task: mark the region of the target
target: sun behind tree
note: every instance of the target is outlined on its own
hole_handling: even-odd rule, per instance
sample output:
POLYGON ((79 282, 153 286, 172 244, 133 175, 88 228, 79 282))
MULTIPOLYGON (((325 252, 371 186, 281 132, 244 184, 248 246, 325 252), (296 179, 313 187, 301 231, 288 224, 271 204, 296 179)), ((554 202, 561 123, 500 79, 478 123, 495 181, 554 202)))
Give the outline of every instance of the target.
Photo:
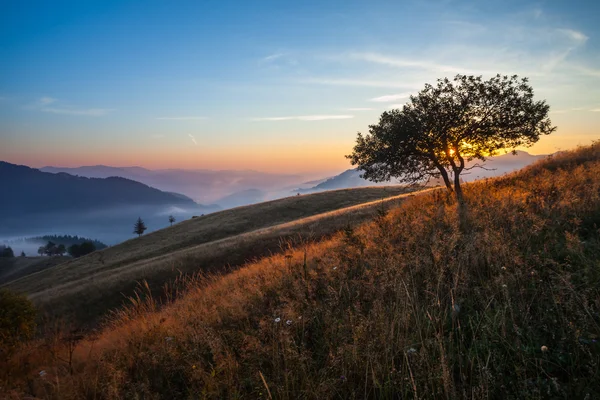
POLYGON ((134 225, 134 233, 138 234, 138 237, 142 237, 141 236, 147 228, 140 216, 134 225))
POLYGON ((362 177, 377 182, 386 181, 394 177, 405 183, 417 183, 441 177, 449 191, 454 193, 460 205, 464 203, 460 174, 467 169, 466 162, 476 159, 483 161, 503 149, 515 150, 519 146, 529 147, 538 141, 541 135, 546 135, 555 131, 548 116, 549 108, 545 101, 534 101, 532 88, 526 78, 520 79, 515 75, 510 77, 498 75, 486 81, 480 76, 457 75, 454 80, 440 79, 435 87, 428 84, 402 108, 384 112, 378 124, 369 126, 369 134, 364 136, 359 132, 353 153, 346 157, 364 173, 362 177))

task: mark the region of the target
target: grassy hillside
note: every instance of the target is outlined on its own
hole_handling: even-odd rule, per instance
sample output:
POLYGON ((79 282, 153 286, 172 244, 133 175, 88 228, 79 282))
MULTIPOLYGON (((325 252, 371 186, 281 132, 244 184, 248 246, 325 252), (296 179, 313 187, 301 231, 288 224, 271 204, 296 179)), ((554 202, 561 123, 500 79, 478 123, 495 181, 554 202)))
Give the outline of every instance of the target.
POLYGON ((468 233, 459 232, 455 202, 440 190, 410 198, 394 210, 354 229, 348 229, 332 238, 269 257, 226 275, 188 281, 187 295, 158 310, 152 299, 134 301, 130 308, 119 313, 105 329, 78 342, 69 365, 67 351, 56 338, 49 347, 30 346, 5 366, 13 372, 10 384, 18 394, 60 399, 175 398, 256 398, 289 399, 428 398, 521 399, 561 398, 586 399, 600 398, 600 145, 556 156, 508 177, 467 185, 468 233))
POLYGON ((214 213, 178 223, 171 227, 136 238, 10 283, 7 287, 16 291, 26 293, 43 311, 51 316, 69 317, 82 324, 91 324, 111 308, 119 306, 126 300, 123 294, 132 295, 139 281, 146 280, 154 293, 162 292, 163 284, 181 273, 222 270, 227 266, 236 266, 256 257, 279 251, 282 239, 300 235, 305 239, 317 239, 324 235, 331 234, 351 222, 356 223, 372 217, 380 205, 378 199, 386 198, 390 201, 398 201, 394 196, 404 193, 406 188, 397 187, 349 189, 283 199, 214 213), (372 201, 376 202, 365 207, 347 208, 372 201))
POLYGON ((22 257, 18 256, 13 258, 0 258, 0 285, 20 278, 55 266, 61 264, 70 259, 70 257, 22 257))

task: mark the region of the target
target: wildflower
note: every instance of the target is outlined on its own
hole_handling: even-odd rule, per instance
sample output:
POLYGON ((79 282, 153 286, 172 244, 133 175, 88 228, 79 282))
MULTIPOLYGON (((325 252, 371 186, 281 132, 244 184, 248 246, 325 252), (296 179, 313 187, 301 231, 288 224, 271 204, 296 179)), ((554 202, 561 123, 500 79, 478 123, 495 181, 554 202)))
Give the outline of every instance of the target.
POLYGON ((548 347, 544 345, 542 347, 541 345, 541 350, 542 352, 546 352, 548 351, 548 347))
POLYGON ((507 288, 507 285, 505 284, 502 285, 503 288, 507 288))
POLYGON ((506 271, 506 267, 502 267, 501 270, 506 271))
POLYGON ((336 270, 337 268, 338 267, 333 267, 333 270, 336 270))
POLYGON ((173 337, 165 337, 165 339, 168 343, 169 342, 173 340, 173 337))
POLYGON ((196 365, 192 365, 192 369, 196 369, 196 365))
POLYGON ((340 379, 343 383, 346 379, 346 378, 343 374, 341 377, 340 375, 340 379))
POLYGON ((45 372, 47 371, 43 370, 39 372, 39 376, 42 377, 43 377, 48 374, 45 372))
POLYGON ((291 320, 287 320, 286 322, 286 326, 287 324, 288 326, 292 324, 292 321, 291 320))
POLYGON ((281 318, 279 317, 275 318, 274 321, 275 323, 279 323, 281 320, 281 318))
POLYGON ((414 348, 409 348, 406 352, 406 354, 412 354, 417 352, 418 351, 414 348))

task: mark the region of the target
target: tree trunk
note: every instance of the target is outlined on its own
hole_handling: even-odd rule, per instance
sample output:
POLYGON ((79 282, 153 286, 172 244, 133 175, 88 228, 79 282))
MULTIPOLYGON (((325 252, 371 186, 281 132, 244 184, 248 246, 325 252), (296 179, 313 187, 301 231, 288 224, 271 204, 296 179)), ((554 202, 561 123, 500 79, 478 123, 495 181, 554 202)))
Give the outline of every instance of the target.
POLYGON ((457 200, 459 204, 464 203, 464 198, 461 185, 460 182, 460 174, 456 171, 454 171, 454 192, 455 190, 457 200))
POLYGON ((449 177, 448 173, 445 168, 441 167, 443 166, 438 166, 438 170, 440 171, 440 175, 441 175, 443 179, 447 189, 450 191, 448 192, 453 192, 453 187, 449 177))
POLYGON ((460 180, 460 173, 455 170, 454 173, 454 190, 456 195, 458 211, 459 225, 459 229, 461 233, 465 233, 469 230, 468 217, 468 212, 467 207, 465 202, 461 185, 460 180))

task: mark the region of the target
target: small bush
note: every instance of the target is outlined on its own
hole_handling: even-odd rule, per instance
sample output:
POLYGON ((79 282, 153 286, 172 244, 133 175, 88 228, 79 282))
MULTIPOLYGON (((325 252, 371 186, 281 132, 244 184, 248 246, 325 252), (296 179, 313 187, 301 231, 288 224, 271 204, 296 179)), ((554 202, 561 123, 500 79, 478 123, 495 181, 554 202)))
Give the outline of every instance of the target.
POLYGON ((35 323, 36 311, 31 301, 23 295, 4 289, 0 289, 0 348, 5 349, 9 349, 21 342, 31 338, 34 334, 36 325, 35 323))

